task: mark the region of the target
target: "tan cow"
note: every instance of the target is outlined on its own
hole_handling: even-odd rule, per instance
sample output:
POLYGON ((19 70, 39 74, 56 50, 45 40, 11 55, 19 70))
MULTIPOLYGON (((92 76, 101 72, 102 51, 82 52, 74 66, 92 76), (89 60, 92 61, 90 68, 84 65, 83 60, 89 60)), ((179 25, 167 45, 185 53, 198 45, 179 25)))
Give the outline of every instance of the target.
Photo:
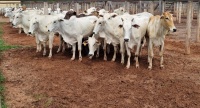
POLYGON ((172 14, 168 12, 164 12, 161 16, 157 15, 158 16, 152 16, 149 21, 148 27, 147 28, 147 32, 149 37, 148 38, 148 60, 149 64, 148 69, 152 69, 152 64, 153 54, 154 56, 153 51, 153 46, 160 46, 160 54, 159 52, 160 58, 160 67, 162 68, 164 67, 163 62, 164 43, 165 35, 169 32, 176 32, 176 27, 174 25, 173 18, 172 14))

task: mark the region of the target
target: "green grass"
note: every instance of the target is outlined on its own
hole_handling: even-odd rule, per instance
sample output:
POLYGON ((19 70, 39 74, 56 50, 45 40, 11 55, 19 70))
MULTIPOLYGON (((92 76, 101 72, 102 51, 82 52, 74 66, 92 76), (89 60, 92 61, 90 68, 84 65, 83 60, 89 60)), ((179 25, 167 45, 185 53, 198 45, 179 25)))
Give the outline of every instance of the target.
MULTIPOLYGON (((4 92, 5 89, 3 84, 5 80, 5 78, 2 73, 2 71, 0 68, 0 96, 1 108, 7 108, 6 103, 5 105, 4 92)), ((0 61, 2 58, 1 59, 2 55, 1 57, 2 51, 8 50, 13 48, 17 48, 20 46, 14 46, 8 45, 4 42, 2 38, 3 32, 2 27, 4 23, 0 23, 0 61)))
POLYGON ((5 43, 2 39, 3 32, 2 29, 2 25, 5 23, 0 23, 0 53, 5 50, 7 50, 13 48, 18 48, 20 46, 13 46, 5 44, 5 43))

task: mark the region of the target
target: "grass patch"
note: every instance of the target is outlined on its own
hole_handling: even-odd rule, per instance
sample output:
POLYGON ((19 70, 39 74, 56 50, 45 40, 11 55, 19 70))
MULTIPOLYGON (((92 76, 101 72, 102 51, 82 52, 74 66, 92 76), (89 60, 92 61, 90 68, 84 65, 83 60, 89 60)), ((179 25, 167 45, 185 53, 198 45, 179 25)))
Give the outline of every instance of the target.
POLYGON ((0 53, 5 50, 6 50, 14 48, 18 48, 20 46, 13 46, 5 44, 5 43, 2 39, 3 32, 2 27, 4 23, 0 23, 0 53))
MULTIPOLYGON (((5 105, 4 92, 5 89, 3 84, 5 80, 5 78, 2 73, 2 71, 0 68, 0 98, 1 106, 0 107, 3 108, 7 108, 6 103, 5 105)), ((0 60, 2 56, 1 57, 2 51, 3 51, 14 48, 18 48, 20 46, 14 46, 8 45, 4 42, 2 38, 3 32, 2 27, 4 23, 0 23, 0 60)))
POLYGON ((1 69, 0 71, 0 94, 1 104, 1 108, 7 108, 7 106, 6 106, 4 97, 3 93, 5 89, 3 85, 3 84, 5 80, 4 76, 3 75, 1 69))

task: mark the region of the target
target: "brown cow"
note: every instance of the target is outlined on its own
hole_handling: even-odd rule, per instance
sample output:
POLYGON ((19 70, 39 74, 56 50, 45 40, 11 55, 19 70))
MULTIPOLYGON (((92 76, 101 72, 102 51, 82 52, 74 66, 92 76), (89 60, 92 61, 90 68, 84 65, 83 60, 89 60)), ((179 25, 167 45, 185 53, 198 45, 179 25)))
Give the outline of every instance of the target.
POLYGON ((152 69, 152 64, 153 54, 154 56, 153 52, 153 48, 154 44, 156 46, 160 46, 160 54, 159 52, 160 58, 160 67, 163 68, 164 68, 163 61, 164 44, 165 35, 170 31, 171 32, 176 32, 176 27, 174 25, 173 18, 172 14, 168 12, 164 12, 161 16, 157 15, 158 16, 152 16, 149 21, 148 27, 147 28, 147 32, 149 37, 148 38, 148 60, 149 64, 148 69, 152 69))

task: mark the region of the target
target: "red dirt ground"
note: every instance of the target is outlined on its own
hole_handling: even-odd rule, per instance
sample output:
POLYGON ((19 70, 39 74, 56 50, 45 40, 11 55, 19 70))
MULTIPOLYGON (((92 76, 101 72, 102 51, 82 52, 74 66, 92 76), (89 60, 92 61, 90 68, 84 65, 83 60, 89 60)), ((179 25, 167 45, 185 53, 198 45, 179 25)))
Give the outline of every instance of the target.
MULTIPOLYGON (((54 46, 53 58, 43 57, 41 53, 36 53, 35 41, 33 37, 27 36, 23 34, 17 34, 17 29, 10 28, 9 24, 4 24, 4 33, 3 38, 9 45, 21 45, 24 47, 17 49, 12 49, 3 53, 3 59, 1 62, 1 67, 6 78, 5 86, 6 88, 5 94, 6 102, 9 108, 74 108, 147 108, 200 108, 200 43, 191 42, 191 55, 184 55, 185 48, 183 40, 186 33, 185 27, 185 23, 180 24, 176 24, 178 32, 167 36, 164 57, 165 68, 162 71, 159 67, 159 58, 158 53, 155 53, 155 57, 153 61, 153 70, 147 70, 148 65, 147 62, 147 57, 146 48, 143 49, 140 59, 140 69, 135 69, 135 62, 131 62, 131 68, 127 70, 124 65, 120 65, 120 57, 119 54, 116 62, 104 61, 101 53, 100 58, 94 58, 93 60, 89 60, 87 56, 83 56, 83 61, 79 62, 77 57, 75 61, 69 61, 72 55, 70 51, 63 53, 55 54, 58 43, 58 39, 57 37, 54 46)), ((195 31, 193 33, 192 39, 194 40, 195 31)), ((111 60, 111 55, 110 53, 108 60, 111 60)))

